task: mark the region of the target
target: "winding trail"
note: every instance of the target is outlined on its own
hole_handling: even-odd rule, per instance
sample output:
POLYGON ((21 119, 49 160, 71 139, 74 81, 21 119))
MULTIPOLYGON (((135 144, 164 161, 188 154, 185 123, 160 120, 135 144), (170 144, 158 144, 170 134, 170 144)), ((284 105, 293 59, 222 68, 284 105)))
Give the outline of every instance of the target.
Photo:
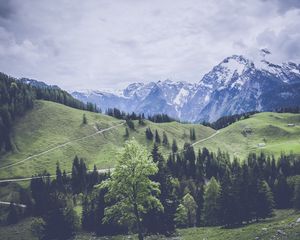
POLYGON ((50 152, 63 147, 72 143, 76 142, 92 137, 96 135, 110 130, 121 126, 125 124, 125 122, 123 122, 121 123, 111 127, 104 129, 100 130, 92 134, 77 139, 71 140, 62 144, 56 146, 40 153, 30 156, 24 159, 14 163, 4 166, 0 167, 0 170, 9 168, 20 164, 31 159, 44 155, 50 152))
MULTIPOLYGON (((14 205, 15 206, 23 208, 26 208, 26 205, 17 203, 12 203, 14 205)), ((12 202, 10 202, 0 201, 0 204, 5 205, 10 205, 11 203, 12 202)))
POLYGON ((193 146, 200 143, 208 140, 214 137, 220 133, 220 130, 217 130, 215 133, 208 137, 197 141, 192 144, 192 146, 193 146))
MULTIPOLYGON (((200 143, 208 140, 214 137, 220 133, 222 131, 218 130, 217 131, 208 137, 203 139, 201 139, 191 144, 193 146, 200 143)), ((182 153, 186 151, 187 150, 181 149, 183 150, 176 152, 178 153, 182 153)), ((163 157, 167 158, 169 154, 169 152, 168 155, 166 155, 163 157)))
MULTIPOLYGON (((31 177, 20 178, 8 179, 0 179, 0 183, 17 182, 25 181, 29 181, 33 179, 37 179, 42 178, 47 176, 33 176, 31 177)), ((114 128, 118 127, 124 124, 125 123, 122 123, 115 126, 105 129, 98 131, 95 133, 82 138, 76 140, 70 141, 61 145, 59 145, 59 147, 65 146, 65 145, 75 141, 77 141, 93 136, 102 132, 107 131, 114 128)), ((219 130, 215 132, 215 133, 208 137, 197 141, 192 144, 192 146, 208 140, 214 137, 221 132, 219 130)), ((109 168, 105 169, 100 169, 99 168, 98 173, 103 173, 111 171, 113 171, 114 168, 109 168)), ((38 156, 39 156, 53 150, 58 148, 58 146, 57 146, 42 153, 32 156, 30 157, 32 158, 38 156)), ((47 177, 51 178, 55 178, 57 176, 55 175, 50 175, 47 177)), ((186 150, 181 150, 183 151, 179 151, 180 154, 186 150)), ((67 175, 71 175, 73 173, 67 173, 67 175)), ((17 163, 23 162, 25 161, 23 160, 17 163)), ((90 170, 87 172, 91 172, 94 170, 90 170)), ((13 165, 9 165, 5 167, 12 166, 13 165)), ((27 160, 30 159, 30 158, 27 158, 27 160)))
MULTIPOLYGON (((0 183, 19 182, 24 181, 29 181, 33 179, 38 179, 47 177, 52 178, 56 178, 56 175, 44 175, 42 176, 36 176, 20 178, 8 179, 4 179, 0 180, 0 183)), ((104 173, 111 171, 113 171, 114 168, 108 168, 106 169, 99 169, 97 170, 99 174, 104 173)), ((68 176, 72 174, 71 172, 70 172, 65 174, 68 176)), ((93 170, 89 170, 86 172, 93 172, 93 170)))

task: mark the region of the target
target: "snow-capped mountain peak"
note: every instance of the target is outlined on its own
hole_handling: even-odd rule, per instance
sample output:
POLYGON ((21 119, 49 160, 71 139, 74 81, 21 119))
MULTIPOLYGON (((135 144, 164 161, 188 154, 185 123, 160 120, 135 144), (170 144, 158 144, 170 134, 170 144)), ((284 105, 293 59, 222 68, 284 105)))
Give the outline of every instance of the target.
POLYGON ((269 62, 265 58, 270 52, 265 50, 260 61, 257 64, 241 55, 234 55, 226 58, 217 65, 209 72, 196 84, 189 83, 184 81, 174 82, 168 79, 163 81, 144 83, 134 83, 129 85, 122 92, 122 94, 116 94, 93 91, 88 94, 84 93, 73 93, 73 96, 85 102, 93 102, 103 109, 115 107, 127 112, 131 112, 144 113, 150 115, 161 113, 165 113, 175 118, 178 118, 184 121, 198 122, 204 120, 209 121, 213 121, 224 115, 233 114, 257 110, 264 111, 272 110, 275 108, 293 106, 300 104, 300 65, 292 62, 284 63, 280 65, 269 62))

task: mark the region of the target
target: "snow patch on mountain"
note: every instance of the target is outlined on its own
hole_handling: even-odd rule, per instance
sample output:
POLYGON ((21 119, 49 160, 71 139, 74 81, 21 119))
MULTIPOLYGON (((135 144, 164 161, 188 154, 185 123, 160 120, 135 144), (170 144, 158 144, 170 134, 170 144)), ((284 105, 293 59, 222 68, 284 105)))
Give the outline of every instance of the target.
POLYGON ((179 92, 173 102, 177 105, 180 106, 182 106, 185 102, 190 92, 187 90, 183 88, 181 88, 179 92))
POLYGON ((280 65, 269 62, 264 58, 271 53, 268 50, 268 54, 264 51, 263 58, 256 62, 248 59, 240 55, 234 55, 226 58, 205 75, 197 84, 188 83, 184 81, 174 82, 169 80, 146 83, 134 83, 129 85, 122 91, 115 93, 99 91, 74 92, 73 96, 85 102, 92 102, 96 104, 104 110, 108 108, 115 107, 127 112, 133 111, 150 115, 160 113, 164 113, 184 121, 199 122, 206 120, 213 121, 222 116, 256 110, 261 111, 269 111, 279 107, 295 106, 300 104, 300 65, 295 63, 289 62, 280 65))

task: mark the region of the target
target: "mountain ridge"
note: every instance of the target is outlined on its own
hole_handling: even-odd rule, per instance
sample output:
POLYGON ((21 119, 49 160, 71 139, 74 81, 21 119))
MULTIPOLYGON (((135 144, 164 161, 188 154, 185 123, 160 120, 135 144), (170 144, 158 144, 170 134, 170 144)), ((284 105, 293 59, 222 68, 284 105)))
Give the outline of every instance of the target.
POLYGON ((72 93, 74 97, 84 102, 88 101, 96 104, 103 109, 115 107, 127 112, 134 112, 147 114, 151 115, 160 113, 164 113, 183 121, 195 122, 208 121, 214 121, 223 116, 233 114, 238 114, 253 111, 271 111, 277 108, 284 107, 292 107, 300 104, 300 65, 292 62, 284 63, 280 65, 275 64, 268 61, 264 58, 257 63, 241 55, 233 55, 226 58, 205 75, 198 83, 190 83, 182 81, 176 82, 168 80, 146 83, 134 83, 130 84, 118 94, 109 93, 101 91, 90 91, 88 95, 84 92, 77 91, 72 93))

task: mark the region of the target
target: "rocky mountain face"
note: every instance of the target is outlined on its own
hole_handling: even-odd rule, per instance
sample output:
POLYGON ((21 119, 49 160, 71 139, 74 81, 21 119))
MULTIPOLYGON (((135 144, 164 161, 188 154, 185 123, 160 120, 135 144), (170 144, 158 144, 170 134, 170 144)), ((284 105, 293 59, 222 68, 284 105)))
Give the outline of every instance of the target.
POLYGON ((242 56, 234 55, 225 59, 204 76, 197 84, 193 84, 185 82, 173 82, 169 80, 146 83, 132 83, 119 94, 115 94, 101 91, 79 91, 71 93, 74 97, 82 101, 95 103, 99 107, 103 109, 111 108, 115 107, 127 112, 145 113, 145 115, 151 115, 159 113, 165 113, 175 118, 185 121, 193 122, 210 121, 215 121, 221 116, 247 112, 256 110, 259 111, 269 111, 281 107, 300 106, 300 65, 290 62, 277 65, 264 60, 257 64, 242 56))

